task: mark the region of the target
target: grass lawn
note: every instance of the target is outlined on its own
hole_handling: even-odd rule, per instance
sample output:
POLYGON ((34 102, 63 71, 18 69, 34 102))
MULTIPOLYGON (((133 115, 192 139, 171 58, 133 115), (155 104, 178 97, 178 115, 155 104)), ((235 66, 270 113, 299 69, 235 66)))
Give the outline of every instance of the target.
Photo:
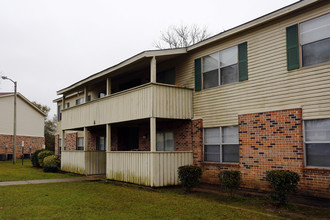
POLYGON ((31 180, 43 179, 64 178, 72 177, 77 176, 76 174, 66 173, 44 173, 42 169, 40 168, 33 168, 30 160, 26 159, 23 164, 24 164, 22 167, 22 162, 21 160, 17 160, 15 165, 13 165, 12 161, 0 161, 0 182, 7 181, 31 180))
POLYGON ((329 210, 323 209, 290 206, 285 208, 275 209, 264 200, 252 197, 250 198, 237 197, 232 200, 225 196, 205 193, 181 194, 182 190, 178 188, 168 188, 153 190, 149 188, 126 184, 118 184, 102 182, 85 182, 53 183, 34 185, 4 186, 0 188, 0 219, 103 219, 276 219, 280 218, 301 219, 310 218, 325 219, 330 218, 329 210))

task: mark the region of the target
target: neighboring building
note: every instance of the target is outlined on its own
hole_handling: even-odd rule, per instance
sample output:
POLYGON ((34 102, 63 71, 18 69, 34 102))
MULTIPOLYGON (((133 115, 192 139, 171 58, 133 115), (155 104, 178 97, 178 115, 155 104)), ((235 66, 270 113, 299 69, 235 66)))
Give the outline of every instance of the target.
MULTIPOLYGON (((44 119, 46 115, 22 95, 19 92, 17 95, 17 116, 16 133, 17 137, 16 146, 16 158, 22 158, 22 142, 24 145, 24 149, 23 153, 25 158, 30 157, 31 153, 35 152, 35 151, 44 147, 45 140, 44 139, 44 119)), ((14 104, 14 93, 0 93, 0 160, 6 160, 12 159, 13 153, 13 138, 14 104)))
POLYGON ((296 171, 301 176, 300 189, 302 193, 330 198, 330 30, 330 1, 304 0, 219 34, 206 40, 186 48, 143 52, 116 65, 93 75, 57 92, 62 97, 58 99, 59 123, 56 147, 62 146, 62 169, 87 174, 106 173, 106 178, 151 186, 160 186, 178 184, 177 169, 180 165, 193 164, 203 168, 202 182, 218 184, 218 173, 222 170, 238 170, 242 172, 243 187, 264 190, 268 190, 269 185, 265 179, 267 171, 279 169, 296 171))

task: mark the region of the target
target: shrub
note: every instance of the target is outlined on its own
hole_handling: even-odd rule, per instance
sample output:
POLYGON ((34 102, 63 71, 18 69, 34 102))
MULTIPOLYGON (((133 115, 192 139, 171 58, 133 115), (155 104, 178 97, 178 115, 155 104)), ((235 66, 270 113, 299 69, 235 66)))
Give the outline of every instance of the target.
POLYGON ((38 158, 38 154, 43 151, 45 151, 45 149, 40 149, 42 150, 36 150, 31 156, 31 160, 33 168, 34 167, 40 167, 39 161, 38 158))
POLYGON ((44 163, 44 158, 51 155, 53 155, 55 154, 51 151, 45 150, 39 153, 38 154, 38 161, 40 166, 42 167, 44 166, 43 161, 44 163))
POLYGON ((182 166, 178 168, 178 174, 181 184, 185 189, 186 192, 190 192, 191 190, 191 188, 196 187, 199 183, 202 172, 201 168, 196 166, 190 165, 185 165, 187 166, 182 166))
POLYGON ((290 171, 280 170, 276 170, 274 171, 267 172, 266 180, 270 182, 271 183, 271 187, 273 190, 271 197, 274 201, 279 202, 280 205, 283 205, 287 203, 287 201, 288 193, 297 191, 297 185, 300 180, 300 178, 298 174, 294 172, 290 171))
POLYGON ((235 192, 239 189, 241 182, 241 172, 239 171, 223 171, 219 173, 220 186, 226 191, 230 193, 231 196, 233 196, 235 192))
POLYGON ((44 172, 57 172, 59 170, 60 164, 60 158, 58 156, 54 155, 50 155, 50 156, 45 157, 43 163, 44 164, 43 168, 44 172))

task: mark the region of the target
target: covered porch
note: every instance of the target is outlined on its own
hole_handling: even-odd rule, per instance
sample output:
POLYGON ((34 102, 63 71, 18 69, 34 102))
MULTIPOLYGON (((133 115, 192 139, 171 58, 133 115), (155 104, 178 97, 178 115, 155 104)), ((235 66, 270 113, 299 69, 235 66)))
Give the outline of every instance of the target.
POLYGON ((165 119, 148 118, 133 121, 81 128, 82 132, 85 134, 83 150, 77 140, 76 147, 72 147, 67 133, 66 147, 62 154, 62 162, 61 166, 63 170, 87 175, 94 174, 106 174, 107 179, 133 183, 147 186, 158 187, 179 184, 177 170, 180 166, 193 164, 192 142, 191 129, 191 120, 165 119))

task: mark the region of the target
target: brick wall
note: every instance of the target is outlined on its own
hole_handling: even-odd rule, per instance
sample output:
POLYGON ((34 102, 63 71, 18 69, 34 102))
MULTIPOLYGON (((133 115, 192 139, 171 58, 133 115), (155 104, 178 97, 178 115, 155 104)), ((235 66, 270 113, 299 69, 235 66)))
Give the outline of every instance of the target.
POLYGON ((240 154, 239 164, 224 164, 203 162, 203 147, 202 120, 193 120, 193 140, 194 164, 201 166, 203 171, 202 182, 217 184, 219 183, 218 174, 221 170, 237 170, 241 171, 243 181, 242 186, 259 190, 270 190, 269 184, 265 179, 267 171, 276 170, 290 170, 298 173, 301 179, 299 186, 299 193, 330 198, 330 169, 305 168, 304 163, 304 145, 303 140, 302 109, 293 109, 288 110, 239 115, 238 117, 239 127, 239 156, 240 154))
POLYGON ((54 151, 55 149, 55 155, 59 155, 59 135, 55 135, 55 146, 54 151))
MULTIPOLYGON (((22 155, 22 141, 24 141, 24 154, 28 154, 36 152, 35 151, 43 148, 45 142, 44 137, 40 137, 22 136, 17 136, 16 145, 16 157, 21 159, 22 155), (32 147, 31 149, 28 147, 32 147)), ((13 135, 0 135, 0 154, 12 154, 13 152, 13 135), (8 148, 4 147, 8 145, 8 148)))
POLYGON ((72 151, 77 149, 77 136, 78 136, 76 132, 74 133, 68 133, 64 136, 66 136, 65 143, 65 150, 68 151, 72 151))
POLYGON ((242 173, 243 183, 245 187, 267 190, 269 185, 265 180, 267 171, 276 170, 290 170, 296 172, 301 176, 304 165, 303 140, 302 119, 302 109, 292 109, 290 110, 276 111, 252 114, 238 115, 239 120, 240 158, 240 169, 242 173))

